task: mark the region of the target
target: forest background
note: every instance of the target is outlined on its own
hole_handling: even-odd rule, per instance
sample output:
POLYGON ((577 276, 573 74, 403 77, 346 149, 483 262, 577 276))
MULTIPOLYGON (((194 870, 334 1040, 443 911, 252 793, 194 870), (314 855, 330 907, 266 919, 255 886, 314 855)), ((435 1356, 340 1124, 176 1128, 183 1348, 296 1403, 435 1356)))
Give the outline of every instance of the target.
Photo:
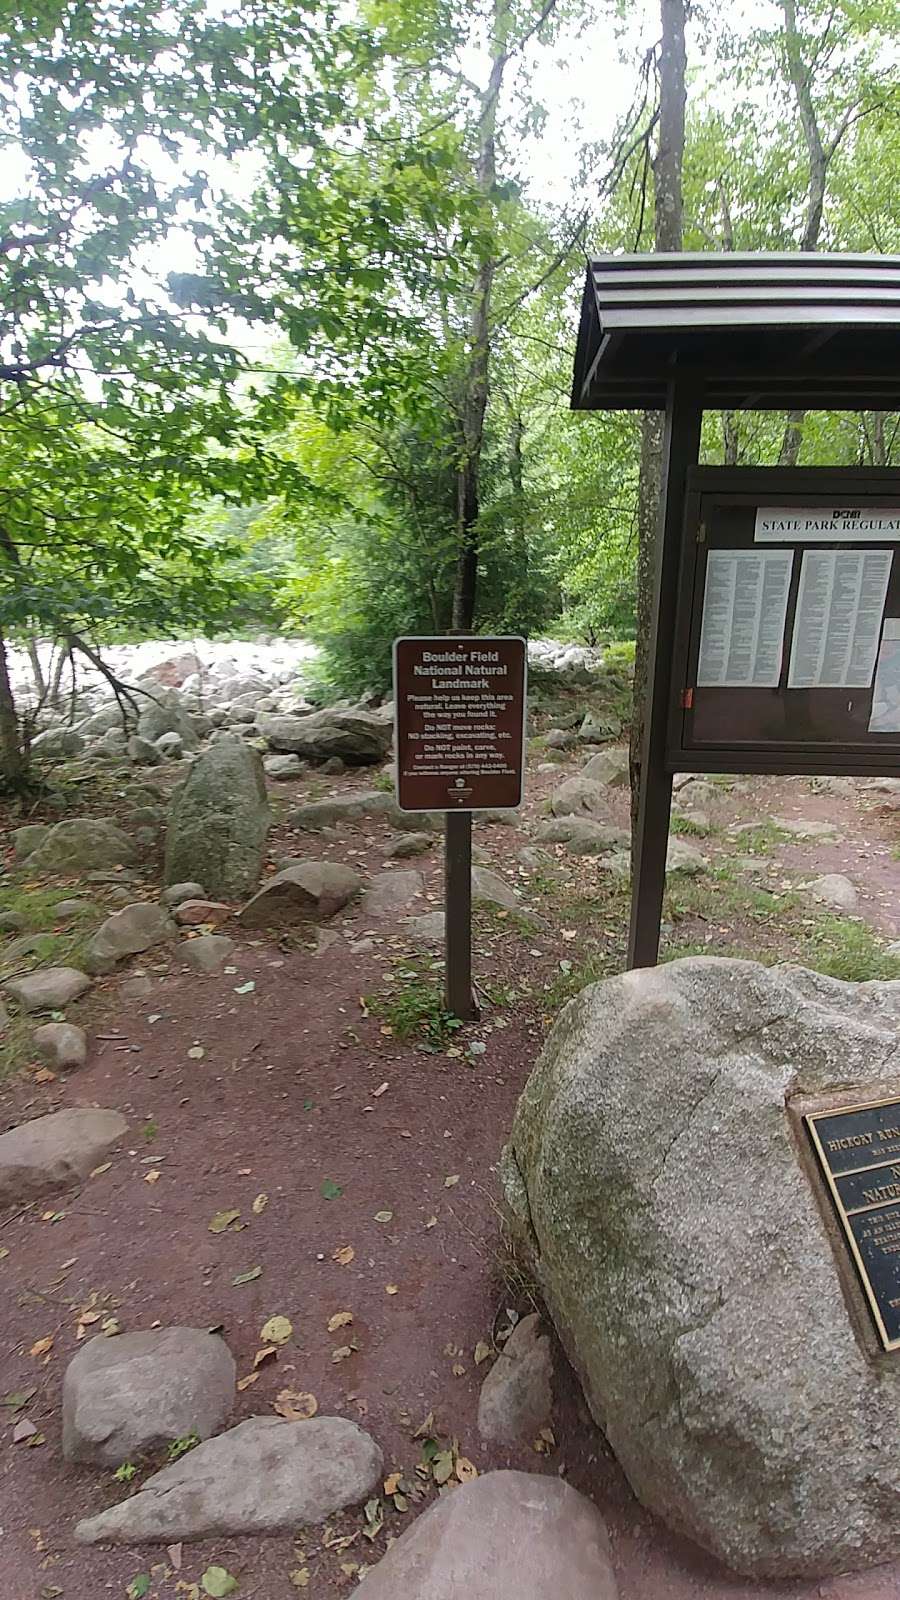
MULTIPOLYGON (((31 647, 39 698, 52 699, 65 666, 80 653, 97 662, 112 639, 260 628, 301 632, 322 647, 322 677, 332 695, 385 689, 394 635, 473 626, 601 642, 641 640, 657 488, 659 415, 569 413, 572 357, 586 258, 605 251, 900 251, 900 16, 888 0, 756 0, 747 7, 632 0, 248 0, 28 0, 16 20, 0 20, 0 754, 6 784, 23 782, 35 709, 14 703, 5 643, 31 647), (56 641, 55 672, 40 664, 36 639, 56 641)), ((706 418, 702 459, 730 463, 896 463, 900 452, 896 415, 714 413, 706 418)))

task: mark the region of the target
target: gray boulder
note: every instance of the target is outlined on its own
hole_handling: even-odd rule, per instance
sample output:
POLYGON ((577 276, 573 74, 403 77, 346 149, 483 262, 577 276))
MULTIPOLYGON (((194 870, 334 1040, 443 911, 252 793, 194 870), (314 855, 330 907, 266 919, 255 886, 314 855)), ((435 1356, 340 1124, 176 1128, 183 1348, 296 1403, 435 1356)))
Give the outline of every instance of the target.
POLYGON ((23 913, 12 911, 0 912, 0 934, 19 932, 27 926, 27 918, 23 913))
POLYGON ((63 1454, 67 1460, 113 1467, 192 1433, 206 1440, 226 1422, 235 1394, 235 1361, 221 1337, 186 1326, 91 1338, 67 1364, 63 1386, 63 1454))
POLYGON ((243 927, 263 927, 289 925, 298 921, 324 921, 333 916, 361 891, 363 884, 361 876, 351 869, 338 863, 309 860, 286 868, 271 877, 236 916, 243 927))
POLYGON ((383 850, 383 854, 386 858, 401 859, 411 858, 424 854, 430 850, 434 844, 434 835, 429 832, 411 832, 390 842, 383 850))
POLYGON ((407 932, 414 941, 426 945, 438 945, 444 942, 445 934, 445 913, 441 911, 434 911, 409 918, 406 924, 407 932))
POLYGON ((283 714, 261 713, 258 718, 259 730, 272 749, 294 753, 313 760, 338 756, 351 765, 381 763, 391 744, 392 731, 390 723, 366 711, 358 710, 329 709, 300 717, 283 714))
POLYGON ((508 911, 518 910, 519 903, 513 890, 497 873, 483 866, 475 866, 472 870, 472 902, 492 905, 508 911))
POLYGON ((84 1030, 70 1023, 51 1022, 36 1028, 32 1038, 33 1046, 41 1059, 59 1070, 68 1070, 83 1066, 87 1057, 87 1039, 84 1030))
POLYGON ((544 742, 547 748, 565 751, 574 748, 577 742, 576 734, 570 730, 555 727, 548 730, 544 738, 544 742))
POLYGON ((377 919, 396 916, 405 911, 423 890, 424 881, 421 873, 414 869, 385 871, 372 879, 366 891, 364 905, 364 915, 377 919))
POLYGON ((176 690, 161 688, 150 698, 141 697, 141 708, 136 733, 154 745, 163 734, 174 732, 180 736, 185 749, 196 750, 199 742, 181 697, 176 690))
POLYGON ((16 861, 22 861, 31 857, 35 851, 47 838, 52 831, 50 826, 42 824, 27 824, 12 830, 11 837, 16 861))
POLYGON ((618 1590, 612 1567, 608 1532, 598 1511, 587 1498, 557 1478, 520 1472, 491 1472, 446 1494, 405 1530, 353 1594, 368 1600, 471 1600, 617 1600, 618 1590))
POLYGON ((630 780, 629 770, 629 751, 627 746, 608 746, 589 759, 581 770, 582 775, 591 781, 606 786, 616 788, 628 788, 630 780))
POLYGON ((257 1416, 202 1444, 149 1479, 135 1496, 77 1524, 76 1537, 86 1543, 177 1542, 209 1537, 295 1531, 366 1499, 381 1479, 383 1456, 375 1441, 354 1423, 338 1417, 318 1417, 302 1422, 287 1422, 277 1417, 257 1416))
POLYGON ((486 1442, 512 1446, 518 1444, 533 1445, 543 1427, 550 1423, 552 1408, 552 1360, 549 1337, 542 1329, 540 1314, 532 1313, 518 1323, 506 1342, 499 1357, 484 1379, 479 1397, 478 1428, 481 1436, 486 1442))
POLYGON ((185 963, 194 970, 205 974, 215 971, 233 952, 236 947, 235 942, 229 936, 208 934, 184 942, 180 947, 180 954, 185 963))
POLYGON ((847 914, 855 913, 859 908, 859 892, 850 879, 839 873, 830 873, 822 876, 807 885, 807 891, 814 899, 831 908, 847 914))
POLYGON ((607 815, 609 808, 607 795, 604 786, 581 774, 576 774, 564 781, 551 797, 551 809, 555 817, 574 816, 602 817, 607 815))
POLYGON ((589 1405, 642 1503, 737 1571, 758 1578, 819 1578, 885 1562, 900 1555, 900 1462, 896 1449, 900 1366, 868 1357, 845 1302, 830 1232, 797 1148, 802 1132, 787 1113, 792 1102, 852 1090, 857 1100, 878 1099, 900 1081, 900 982, 848 984, 794 967, 767 969, 745 961, 694 958, 631 973, 588 987, 562 1011, 520 1100, 503 1164, 505 1198, 562 1340, 584 1383, 589 1405))
POLYGON ((666 871, 668 875, 679 874, 686 876, 698 876, 709 868, 709 861, 696 846, 687 839, 678 835, 671 835, 668 842, 666 860, 666 871))
POLYGON ((163 905, 171 909, 191 900, 205 900, 206 892, 202 884, 192 881, 171 885, 163 891, 160 898, 163 905))
POLYGON ((627 849, 631 841, 627 831, 608 824, 598 822, 587 816, 571 815, 548 820, 539 824, 535 831, 535 837, 542 843, 558 843, 566 845, 571 853, 586 855, 601 855, 613 850, 627 849))
POLYGON ((156 766, 161 764, 164 758, 154 742, 142 735, 134 734, 128 738, 126 748, 129 759, 137 765, 150 766, 156 766))
POLYGON ((31 749, 33 754, 46 758, 61 759, 78 755, 84 750, 86 742, 81 733, 72 727, 61 726, 46 729, 32 741, 31 749))
POLYGON ((298 755, 292 754, 270 754, 264 758, 263 764, 266 775, 277 780, 289 780, 301 776, 305 769, 304 764, 298 755))
MULTIPOLYGON (((156 741, 156 748, 165 758, 178 760, 182 757, 184 750, 182 735, 174 730, 161 735, 156 741)), ((193 727, 193 718, 190 723, 193 727)))
POLYGON ((194 878, 203 882, 208 893, 225 899, 238 898, 252 892, 258 883, 265 856, 266 839, 271 819, 267 801, 261 761, 257 753, 241 743, 229 740, 208 748, 196 760, 187 777, 174 796, 170 810, 166 846, 165 881, 170 884, 194 878))
POLYGON ((369 817, 383 819, 392 827, 400 831, 438 830, 443 822, 440 814, 407 812, 400 809, 392 794, 382 790, 356 791, 356 792, 302 805, 291 812, 289 818, 291 825, 307 831, 321 831, 327 828, 369 817))
POLYGON ((90 985, 90 977, 76 969, 64 967, 46 969, 5 980, 2 986, 7 995, 17 1001, 23 1012, 35 1012, 61 1009, 79 998, 90 985))
POLYGON ((96 711, 80 724, 79 731, 88 738, 96 738, 103 735, 111 729, 123 730, 123 717, 121 707, 115 702, 111 702, 96 711))
POLYGON ((123 1117, 115 1111, 90 1108, 75 1108, 56 1112, 23 1124, 0 1136, 0 1205, 16 1204, 69 1188, 85 1178, 127 1131, 128 1125, 123 1117))
POLYGON ((132 862, 137 855, 132 842, 112 820, 103 818, 77 818, 58 822, 28 855, 29 868, 39 872, 75 873, 79 871, 108 869, 132 862))
POLYGON ((193 651, 185 651, 172 656, 141 673, 140 683, 154 683, 162 686, 179 688, 188 678, 196 676, 200 682, 204 671, 203 664, 193 651))
POLYGON ((84 963, 90 973, 97 974, 112 971, 118 961, 132 954, 141 952, 173 938, 175 934, 175 927, 163 906, 151 902, 139 902, 128 905, 105 920, 89 941, 85 950, 84 963))

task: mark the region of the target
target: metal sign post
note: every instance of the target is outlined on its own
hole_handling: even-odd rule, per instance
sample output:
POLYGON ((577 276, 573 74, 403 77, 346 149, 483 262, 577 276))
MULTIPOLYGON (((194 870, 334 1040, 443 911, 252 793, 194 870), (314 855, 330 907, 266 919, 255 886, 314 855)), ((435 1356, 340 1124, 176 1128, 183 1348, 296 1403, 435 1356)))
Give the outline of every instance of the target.
POLYGON ((471 813, 483 809, 516 809, 522 800, 525 708, 526 646, 522 637, 447 636, 398 638, 394 645, 394 688, 396 731, 396 797, 401 810, 445 813, 445 995, 447 1010, 466 1021, 477 1015, 472 986, 471 889, 471 813))

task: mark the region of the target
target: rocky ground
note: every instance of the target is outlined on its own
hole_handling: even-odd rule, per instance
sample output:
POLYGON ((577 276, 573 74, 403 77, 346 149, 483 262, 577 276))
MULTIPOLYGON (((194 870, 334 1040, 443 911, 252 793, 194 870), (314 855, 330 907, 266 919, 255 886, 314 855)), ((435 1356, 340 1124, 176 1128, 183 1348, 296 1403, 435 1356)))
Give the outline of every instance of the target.
MULTIPOLYGON (((83 1117, 0 1139, 1 1548, 4 1600, 92 1600, 105 1593, 165 1600, 227 1592, 264 1599, 347 1592, 441 1491, 503 1466, 570 1482, 603 1511, 621 1599, 824 1595, 830 1600, 888 1600, 900 1583, 889 1570, 812 1586, 748 1584, 668 1533, 637 1507, 560 1354, 528 1319, 536 1308, 501 1221, 495 1166, 519 1093, 554 1014, 582 983, 621 968, 627 907, 627 794, 620 736, 628 689, 620 673, 543 678, 533 695, 526 806, 516 816, 476 819, 476 974, 482 1018, 462 1029, 443 1012, 438 928, 442 891, 440 834, 396 814, 387 766, 390 719, 377 708, 312 717, 294 681, 238 662, 209 679, 184 660, 136 698, 143 725, 125 733, 94 694, 72 736, 52 728, 44 746, 55 789, 28 817, 9 816, 0 975, 7 1004, 0 1114, 9 1131, 62 1111, 83 1117), (272 826, 266 831, 250 772, 253 748, 263 755, 272 826), (290 1418, 275 1434, 303 1456, 285 1463, 255 1418, 290 1418), (187 1475, 188 1495, 175 1484, 140 1495, 149 1476, 165 1466, 187 1475), (260 851, 257 863, 231 849, 235 825, 260 851), (172 1522, 145 1541, 161 1505, 172 1522)), ((898 800, 893 783, 755 779, 679 785, 665 928, 665 954, 706 951, 800 960, 846 978, 897 977, 898 800)))

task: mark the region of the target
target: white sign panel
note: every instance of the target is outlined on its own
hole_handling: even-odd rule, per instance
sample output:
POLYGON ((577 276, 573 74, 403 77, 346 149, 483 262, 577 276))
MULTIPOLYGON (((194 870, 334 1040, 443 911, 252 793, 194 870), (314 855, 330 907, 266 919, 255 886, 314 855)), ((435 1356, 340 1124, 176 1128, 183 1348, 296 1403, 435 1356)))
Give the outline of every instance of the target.
POLYGON ((793 551, 742 549, 709 551, 707 563, 697 683, 702 687, 777 687, 780 678, 786 610, 793 564, 793 551))
POLYGON ((871 714, 868 726, 870 733, 900 733, 900 619, 886 618, 878 656, 874 687, 871 714))
POLYGON ((874 542, 888 540, 900 540, 900 507, 788 507, 766 507, 756 508, 754 540, 758 543, 874 542))
POLYGON ((872 683, 893 553, 889 550, 841 551, 803 551, 802 563, 788 679, 788 688, 866 688, 872 683))

